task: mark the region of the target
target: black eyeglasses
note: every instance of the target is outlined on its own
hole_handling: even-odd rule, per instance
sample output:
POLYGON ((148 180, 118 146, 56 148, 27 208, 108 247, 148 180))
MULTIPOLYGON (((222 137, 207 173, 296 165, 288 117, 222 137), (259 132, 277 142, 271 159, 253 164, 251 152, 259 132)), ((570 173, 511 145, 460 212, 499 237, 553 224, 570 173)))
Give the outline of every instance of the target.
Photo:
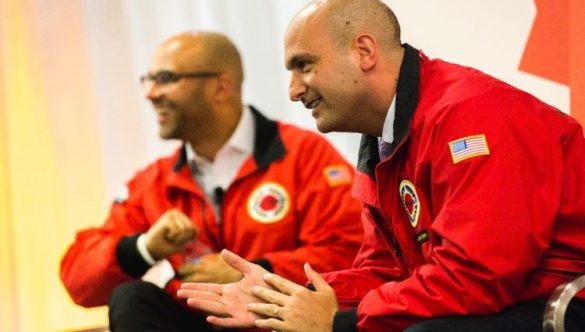
POLYGON ((222 74, 218 72, 204 72, 206 71, 199 72, 177 73, 170 71, 160 71, 153 74, 149 73, 140 77, 140 81, 142 85, 152 81, 158 85, 165 85, 169 84, 174 83, 182 79, 189 78, 194 79, 201 78, 205 78, 216 77, 222 74))

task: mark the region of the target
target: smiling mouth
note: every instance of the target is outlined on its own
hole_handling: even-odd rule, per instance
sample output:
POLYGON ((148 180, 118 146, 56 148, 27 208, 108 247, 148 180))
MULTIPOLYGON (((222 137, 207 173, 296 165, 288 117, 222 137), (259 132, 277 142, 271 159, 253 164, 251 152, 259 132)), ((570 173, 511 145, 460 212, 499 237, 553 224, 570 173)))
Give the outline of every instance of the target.
POLYGON ((305 103, 304 106, 308 109, 313 109, 320 105, 321 101, 321 98, 317 98, 310 102, 305 103))
POLYGON ((170 115, 168 112, 161 112, 157 113, 157 118, 159 123, 163 123, 167 121, 170 115))

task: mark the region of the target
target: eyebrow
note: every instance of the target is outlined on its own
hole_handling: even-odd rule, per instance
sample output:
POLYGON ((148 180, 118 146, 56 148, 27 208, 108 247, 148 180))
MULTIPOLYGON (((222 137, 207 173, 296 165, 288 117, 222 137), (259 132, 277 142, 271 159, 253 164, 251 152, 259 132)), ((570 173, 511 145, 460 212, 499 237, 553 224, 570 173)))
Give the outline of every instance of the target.
POLYGON ((289 58, 286 64, 286 68, 287 70, 291 70, 296 69, 301 67, 301 63, 315 63, 318 58, 317 56, 309 54, 310 53, 301 53, 293 55, 289 58))

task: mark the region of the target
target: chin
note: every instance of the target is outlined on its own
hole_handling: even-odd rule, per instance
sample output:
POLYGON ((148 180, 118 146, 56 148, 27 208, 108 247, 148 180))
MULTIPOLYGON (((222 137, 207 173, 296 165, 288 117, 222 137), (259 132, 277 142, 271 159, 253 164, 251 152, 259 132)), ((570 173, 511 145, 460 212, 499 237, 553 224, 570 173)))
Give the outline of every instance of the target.
POLYGON ((160 138, 165 140, 172 139, 176 139, 177 137, 176 133, 165 131, 160 130, 159 133, 160 138))
POLYGON ((330 122, 329 122, 322 119, 316 121, 316 125, 319 132, 323 133, 327 133, 335 131, 335 129, 330 122))
MULTIPOLYGON (((319 132, 323 133, 327 133, 339 131, 341 126, 340 125, 340 120, 338 116, 336 116, 336 110, 328 108, 323 107, 316 111, 315 111, 313 115, 315 119, 317 128, 319 132)), ((319 106, 324 106, 323 104, 319 106)))

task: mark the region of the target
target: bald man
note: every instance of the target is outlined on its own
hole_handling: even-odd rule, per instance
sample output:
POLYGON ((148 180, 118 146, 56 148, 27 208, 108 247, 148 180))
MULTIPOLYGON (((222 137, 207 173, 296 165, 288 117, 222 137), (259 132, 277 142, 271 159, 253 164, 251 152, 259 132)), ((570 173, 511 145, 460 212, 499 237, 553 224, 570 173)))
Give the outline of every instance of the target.
POLYGON ((193 311, 176 298, 176 292, 181 282, 231 283, 242 279, 242 273, 227 265, 217 252, 227 248, 271 271, 298 282, 306 280, 301 264, 308 261, 321 269, 330 271, 349 267, 362 241, 359 203, 350 197, 353 170, 334 148, 318 134, 268 119, 253 107, 242 104, 243 68, 238 50, 225 35, 207 32, 177 34, 164 42, 156 52, 148 73, 141 78, 146 97, 150 100, 158 116, 160 138, 181 140, 182 146, 172 155, 158 160, 136 174, 112 206, 110 215, 103 226, 81 231, 61 262, 61 279, 76 303, 88 307, 109 304, 110 330, 115 331, 200 331, 213 330, 201 314, 193 311))
MULTIPOLYGON (((422 52, 400 41, 400 28, 392 10, 379 0, 331 0, 311 2, 293 18, 285 34, 285 65, 291 73, 289 97, 310 109, 320 131, 347 131, 363 133, 353 194, 362 202, 365 241, 350 269, 319 276, 309 264, 304 267, 314 292, 274 274, 257 275, 259 268, 228 251, 222 254, 228 262, 247 276, 239 287, 203 284, 185 284, 179 295, 188 299, 188 305, 214 313, 207 321, 226 327, 253 325, 279 331, 499 331, 542 331, 544 305, 556 286, 585 273, 585 142, 581 126, 571 117, 521 91, 476 70, 428 58, 422 52), (245 305, 234 305, 234 300, 247 301, 245 305), (235 298, 233 291, 246 290, 235 298), (246 308, 247 316, 237 309, 246 308)), ((585 302, 578 298, 571 303, 565 321, 567 331, 585 331, 585 302)))

